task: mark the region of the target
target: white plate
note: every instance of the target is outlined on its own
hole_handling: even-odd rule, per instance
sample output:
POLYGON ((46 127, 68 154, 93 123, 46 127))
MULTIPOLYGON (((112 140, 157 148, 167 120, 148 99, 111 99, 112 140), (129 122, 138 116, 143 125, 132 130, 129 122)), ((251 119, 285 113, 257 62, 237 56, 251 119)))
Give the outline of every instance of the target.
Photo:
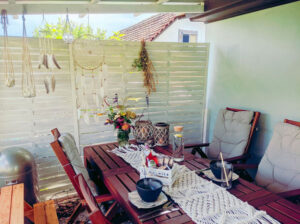
POLYGON ((138 208, 147 209, 156 207, 161 205, 167 202, 168 200, 167 196, 162 192, 161 193, 158 198, 155 202, 146 202, 142 200, 137 191, 133 191, 133 192, 128 193, 128 197, 130 202, 138 208))
MULTIPOLYGON (((202 172, 204 173, 203 174, 210 179, 217 182, 225 182, 221 179, 219 179, 215 177, 211 170, 206 170, 202 172)), ((239 175, 235 173, 233 173, 232 180, 233 181, 237 180, 239 177, 239 175)))

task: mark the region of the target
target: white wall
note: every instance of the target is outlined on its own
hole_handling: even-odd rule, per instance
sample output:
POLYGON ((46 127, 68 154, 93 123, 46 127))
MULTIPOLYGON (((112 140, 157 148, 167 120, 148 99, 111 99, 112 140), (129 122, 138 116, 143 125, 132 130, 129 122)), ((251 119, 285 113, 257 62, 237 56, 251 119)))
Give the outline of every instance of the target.
POLYGON ((294 119, 300 121, 300 5, 300 1, 236 17, 218 22, 213 23, 206 25, 206 41, 211 43, 210 56, 210 61, 208 75, 208 86, 207 105, 210 115, 208 120, 209 124, 209 138, 212 140, 213 130, 218 110, 227 106, 232 107, 256 110, 262 112, 262 115, 259 122, 259 130, 256 134, 251 149, 252 154, 259 158, 263 155, 273 133, 274 125, 278 122, 282 122, 284 118, 294 119))
POLYGON ((153 41, 158 42, 178 42, 179 30, 197 31, 198 33, 198 42, 204 42, 205 38, 205 26, 203 23, 199 22, 190 22, 189 19, 178 19, 153 41))

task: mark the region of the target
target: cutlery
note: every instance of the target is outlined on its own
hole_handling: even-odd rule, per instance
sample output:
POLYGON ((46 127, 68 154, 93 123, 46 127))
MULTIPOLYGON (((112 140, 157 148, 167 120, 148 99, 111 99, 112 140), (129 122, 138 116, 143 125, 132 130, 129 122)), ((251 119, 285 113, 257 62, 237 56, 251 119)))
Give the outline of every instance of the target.
POLYGON ((170 209, 173 203, 172 202, 168 202, 160 208, 150 211, 139 216, 138 217, 139 219, 142 218, 146 217, 155 213, 163 211, 170 209))
POLYGON ((195 170, 196 173, 202 173, 203 171, 210 170, 209 166, 208 168, 203 169, 195 170))
POLYGON ((153 218, 155 218, 162 215, 175 211, 177 211, 181 208, 175 207, 170 209, 169 209, 156 213, 152 215, 150 215, 144 218, 141 218, 140 221, 143 222, 153 218))

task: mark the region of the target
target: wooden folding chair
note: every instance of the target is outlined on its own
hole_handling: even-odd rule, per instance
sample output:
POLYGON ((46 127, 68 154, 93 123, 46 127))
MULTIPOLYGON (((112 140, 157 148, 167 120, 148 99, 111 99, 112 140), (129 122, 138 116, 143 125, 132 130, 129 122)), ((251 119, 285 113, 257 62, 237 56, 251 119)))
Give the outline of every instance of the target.
MULTIPOLYGON (((251 123, 251 127, 247 143, 245 147, 244 152, 241 156, 238 156, 230 158, 225 159, 226 161, 233 162, 245 162, 248 157, 249 157, 248 150, 250 146, 253 135, 258 122, 260 116, 260 112, 254 112, 254 114, 251 123)), ((199 153, 200 154, 202 158, 207 158, 207 155, 203 152, 202 148, 204 147, 207 147, 211 144, 209 143, 203 143, 199 144, 196 144, 186 145, 185 148, 192 148, 192 152, 191 153, 195 155, 197 153, 199 153)), ((226 110, 233 111, 233 112, 248 111, 246 110, 231 108, 227 107, 226 110)))
MULTIPOLYGON (((274 142, 272 145, 271 143, 274 137, 273 136, 264 156, 260 162, 260 164, 235 164, 234 166, 235 170, 255 169, 259 168, 255 178, 255 182, 259 185, 265 187, 271 191, 275 189, 277 191, 273 191, 280 196, 286 198, 296 199, 296 200, 300 201, 300 192, 299 185, 291 185, 291 183, 287 183, 284 187, 284 192, 282 187, 277 189, 274 184, 280 183, 284 183, 288 178, 281 174, 277 177, 282 179, 275 179, 274 172, 270 171, 265 172, 261 173, 266 167, 270 168, 275 169, 275 168, 269 165, 268 166, 264 166, 265 163, 269 163, 275 166, 277 165, 284 169, 288 170, 290 174, 290 172, 298 172, 291 169, 291 164, 282 164, 278 164, 270 158, 269 158, 268 154, 274 154, 274 142), (286 189, 290 189, 287 192, 286 189)), ((286 119, 285 118, 284 123, 300 127, 300 122, 286 119)), ((280 132, 286 130, 281 127, 283 126, 275 126, 275 131, 280 132)), ((300 157, 290 151, 289 158, 298 158, 300 157)), ((290 143, 286 143, 281 146, 285 148, 291 149, 290 143)), ((292 179, 297 179, 294 175, 292 179)), ((290 137, 292 139, 293 137, 293 133, 290 137)), ((285 137, 289 136, 288 132, 285 137)), ((277 135, 281 136, 283 133, 277 135)), ((276 167, 278 173, 278 166, 277 168, 276 167)), ((281 158, 285 155, 282 156, 281 158)))
POLYGON ((79 174, 74 177, 74 181, 75 181, 78 187, 82 194, 87 205, 89 216, 90 221, 94 224, 110 224, 110 221, 102 214, 95 198, 91 192, 91 191, 84 178, 82 174, 79 174))
MULTIPOLYGON (((69 159, 63 150, 63 148, 60 142, 59 141, 60 133, 57 128, 56 128, 51 131, 54 137, 54 141, 50 144, 53 150, 70 180, 78 195, 82 202, 78 204, 70 218, 69 222, 72 222, 85 207, 86 203, 82 194, 82 192, 79 188, 77 183, 75 181, 73 177, 77 175, 69 159)), ((111 194, 103 194, 95 197, 95 199, 97 203, 101 203, 114 200, 114 199, 111 194)), ((107 217, 111 218, 112 216, 116 211, 118 205, 116 201, 113 202, 113 203, 108 210, 108 212, 104 215, 107 217)))

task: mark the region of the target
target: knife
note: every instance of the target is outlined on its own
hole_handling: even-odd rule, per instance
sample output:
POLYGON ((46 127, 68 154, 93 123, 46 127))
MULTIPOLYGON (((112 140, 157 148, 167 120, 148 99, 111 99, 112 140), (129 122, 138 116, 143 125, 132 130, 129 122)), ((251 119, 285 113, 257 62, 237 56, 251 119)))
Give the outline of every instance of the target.
POLYGON ((166 210, 170 210, 172 208, 172 204, 174 203, 171 202, 167 202, 163 207, 159 208, 143 214, 138 216, 139 219, 146 217, 155 213, 161 212, 166 210))
POLYGON ((156 213, 152 215, 150 215, 146 217, 140 219, 141 222, 144 222, 150 219, 166 214, 174 211, 177 211, 181 208, 175 207, 170 209, 169 209, 156 213))

